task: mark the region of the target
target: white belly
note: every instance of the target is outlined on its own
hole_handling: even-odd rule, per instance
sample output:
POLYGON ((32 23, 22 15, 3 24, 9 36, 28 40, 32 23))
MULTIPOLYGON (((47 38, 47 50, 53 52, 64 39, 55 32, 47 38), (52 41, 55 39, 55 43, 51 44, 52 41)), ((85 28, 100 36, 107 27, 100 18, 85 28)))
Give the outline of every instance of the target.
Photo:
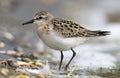
POLYGON ((87 39, 79 37, 77 38, 65 38, 58 36, 54 33, 46 34, 40 33, 42 34, 39 34, 40 39, 49 47, 56 50, 61 50, 65 51, 66 50, 70 50, 70 49, 75 47, 79 45, 85 41, 87 40, 87 39))

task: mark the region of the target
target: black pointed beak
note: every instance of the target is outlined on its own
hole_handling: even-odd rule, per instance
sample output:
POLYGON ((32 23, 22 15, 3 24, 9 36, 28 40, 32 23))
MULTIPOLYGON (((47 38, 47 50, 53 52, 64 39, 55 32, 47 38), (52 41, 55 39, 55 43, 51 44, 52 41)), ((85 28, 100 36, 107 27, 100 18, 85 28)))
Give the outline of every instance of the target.
POLYGON ((34 23, 34 19, 33 19, 29 21, 22 24, 22 25, 26 25, 29 24, 34 23))

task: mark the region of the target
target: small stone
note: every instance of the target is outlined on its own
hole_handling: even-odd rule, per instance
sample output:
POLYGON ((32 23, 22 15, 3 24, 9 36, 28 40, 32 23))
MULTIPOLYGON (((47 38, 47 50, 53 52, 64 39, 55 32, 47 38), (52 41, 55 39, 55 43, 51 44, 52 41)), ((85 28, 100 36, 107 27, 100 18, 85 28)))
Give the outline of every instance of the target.
POLYGON ((11 33, 7 32, 2 32, 4 37, 10 40, 13 40, 14 38, 14 37, 11 33))
POLYGON ((4 48, 5 47, 5 43, 1 41, 0 42, 0 48, 4 48))
POLYGON ((44 74, 41 74, 37 77, 42 78, 46 78, 44 74))
POLYGON ((43 66, 45 65, 41 62, 37 60, 35 63, 35 65, 39 66, 43 66))
POLYGON ((20 66, 33 67, 37 67, 33 62, 29 62, 17 61, 17 65, 20 66))
POLYGON ((21 74, 17 77, 20 78, 30 78, 30 77, 26 75, 21 74))
POLYGON ((3 68, 2 67, 1 72, 3 75, 8 75, 9 71, 7 68, 3 68))
POLYGON ((19 57, 23 55, 25 53, 21 52, 17 52, 12 50, 7 51, 7 54, 17 56, 19 57))

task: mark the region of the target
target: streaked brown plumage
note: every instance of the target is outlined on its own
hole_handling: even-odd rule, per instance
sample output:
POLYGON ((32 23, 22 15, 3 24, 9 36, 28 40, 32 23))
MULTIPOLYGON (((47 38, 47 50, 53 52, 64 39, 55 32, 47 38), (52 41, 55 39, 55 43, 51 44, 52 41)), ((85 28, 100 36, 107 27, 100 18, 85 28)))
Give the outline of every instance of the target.
POLYGON ((54 26, 54 30, 58 32, 57 33, 65 37, 65 38, 80 37, 89 37, 102 36, 109 35, 110 32, 108 31, 99 31, 101 30, 92 31, 85 28, 74 22, 67 20, 58 18, 54 18, 52 19, 52 23, 54 26))

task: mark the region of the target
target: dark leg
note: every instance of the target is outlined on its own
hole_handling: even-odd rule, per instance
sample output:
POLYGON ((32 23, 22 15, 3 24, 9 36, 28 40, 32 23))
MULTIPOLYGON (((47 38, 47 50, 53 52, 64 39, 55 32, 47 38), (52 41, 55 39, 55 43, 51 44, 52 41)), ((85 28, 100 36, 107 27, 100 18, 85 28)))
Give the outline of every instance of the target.
POLYGON ((64 55, 63 54, 61 50, 61 58, 59 66, 59 71, 61 68, 61 67, 64 55))
POLYGON ((69 65, 74 57, 75 57, 76 54, 74 50, 71 48, 72 52, 73 52, 73 56, 72 57, 65 67, 65 70, 68 70, 66 69, 70 66, 69 65))

